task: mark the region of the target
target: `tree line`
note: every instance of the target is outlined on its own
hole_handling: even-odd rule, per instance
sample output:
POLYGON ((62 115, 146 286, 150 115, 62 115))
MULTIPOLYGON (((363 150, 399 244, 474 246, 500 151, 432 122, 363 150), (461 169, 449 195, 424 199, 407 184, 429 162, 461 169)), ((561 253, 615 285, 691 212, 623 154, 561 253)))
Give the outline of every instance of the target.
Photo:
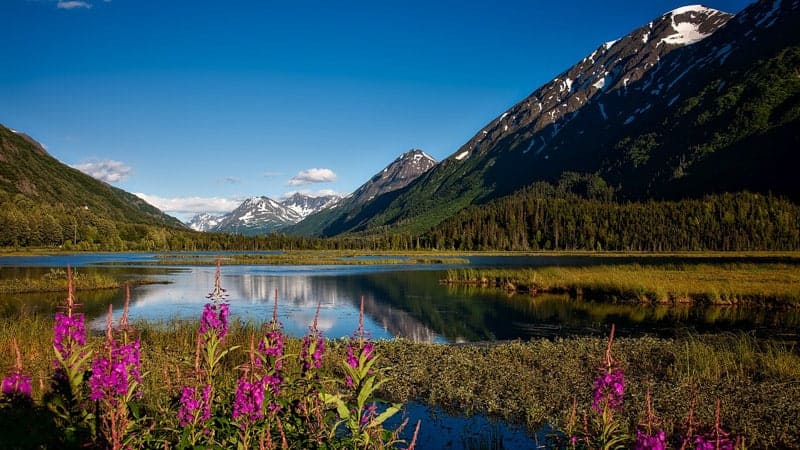
POLYGON ((673 201, 613 202, 604 197, 586 198, 542 182, 532 187, 485 205, 468 207, 424 235, 423 245, 433 248, 465 250, 584 250, 639 251, 688 251, 707 250, 730 251, 763 250, 796 250, 800 248, 800 207, 780 197, 745 192, 710 195, 702 198, 673 201))
POLYGON ((210 233, 146 224, 129 223, 106 218, 87 208, 36 203, 21 194, 0 196, 0 247, 14 248, 41 247, 78 251, 246 251, 307 249, 334 250, 497 250, 520 251, 553 250, 666 251, 716 250, 721 251, 772 250, 800 250, 800 207, 784 198, 752 193, 723 194, 675 201, 614 202, 606 189, 584 183, 554 186, 544 183, 538 183, 513 195, 482 205, 470 206, 426 232, 419 235, 387 228, 360 235, 345 235, 329 238, 295 236, 279 233, 257 236, 210 233))

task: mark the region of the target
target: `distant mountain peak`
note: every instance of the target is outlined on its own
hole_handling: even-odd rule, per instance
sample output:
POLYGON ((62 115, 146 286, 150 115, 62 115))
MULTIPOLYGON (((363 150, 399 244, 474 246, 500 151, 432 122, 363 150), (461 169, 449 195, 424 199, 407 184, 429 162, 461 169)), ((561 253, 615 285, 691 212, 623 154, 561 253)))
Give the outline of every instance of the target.
POLYGON ((294 193, 294 194, 280 202, 285 207, 297 213, 301 220, 309 215, 326 208, 338 201, 341 197, 333 194, 325 195, 319 195, 313 196, 308 194, 294 193))
POLYGON ((224 215, 220 215, 209 213, 201 213, 195 215, 186 222, 186 225, 191 229, 197 231, 203 231, 203 232, 212 230, 220 221, 224 215))
POLYGON ((331 205, 341 198, 336 195, 322 195, 316 196, 299 193, 295 193, 282 201, 278 201, 266 196, 256 196, 245 199, 237 208, 228 214, 218 215, 207 213, 199 214, 191 218, 187 224, 190 228, 201 231, 223 232, 252 235, 257 234, 264 234, 279 230, 300 221, 307 216, 331 205))
POLYGON ((356 204, 363 204, 378 196, 404 187, 437 164, 435 159, 420 149, 411 149, 401 155, 356 190, 347 199, 356 204))

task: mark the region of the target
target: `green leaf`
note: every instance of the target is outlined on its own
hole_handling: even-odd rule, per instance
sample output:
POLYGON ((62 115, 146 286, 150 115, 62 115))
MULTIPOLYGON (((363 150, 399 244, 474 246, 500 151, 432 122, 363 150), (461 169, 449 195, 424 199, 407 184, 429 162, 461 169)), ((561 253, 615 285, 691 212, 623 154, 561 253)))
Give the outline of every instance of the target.
POLYGON ((401 409, 401 404, 394 404, 389 406, 385 411, 372 420, 369 424, 370 427, 379 426, 388 419, 397 413, 401 409))

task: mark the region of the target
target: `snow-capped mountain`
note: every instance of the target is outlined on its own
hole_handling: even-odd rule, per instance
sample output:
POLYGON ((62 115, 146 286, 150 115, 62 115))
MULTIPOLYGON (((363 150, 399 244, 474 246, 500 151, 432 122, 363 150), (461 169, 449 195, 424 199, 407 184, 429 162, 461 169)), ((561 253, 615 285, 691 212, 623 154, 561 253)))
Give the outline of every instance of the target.
POLYGON ((692 5, 673 10, 619 39, 605 42, 575 65, 535 91, 529 96, 495 119, 450 157, 451 160, 462 161, 477 153, 483 153, 495 147, 500 140, 521 133, 523 137, 518 148, 524 154, 531 152, 535 155, 546 153, 552 141, 567 124, 589 105, 599 113, 597 119, 607 120, 609 113, 602 99, 619 90, 634 89, 641 90, 646 88, 637 82, 654 68, 664 56, 678 48, 698 42, 709 36, 731 19, 733 15, 699 5, 692 5))
POLYGON ((436 165, 437 161, 420 149, 413 149, 400 156, 356 190, 348 199, 355 204, 363 204, 379 195, 397 190, 404 187, 419 176, 436 165))
POLYGON ((399 191, 437 165, 437 161, 420 149, 413 149, 404 153, 372 177, 349 196, 330 203, 327 207, 312 215, 286 230, 290 233, 304 235, 319 235, 323 236, 332 235, 338 232, 337 224, 349 222, 355 216, 370 215, 370 204, 378 203, 380 199, 399 191))
POLYGON ((343 217, 327 235, 403 225, 404 229, 422 230, 472 204, 480 204, 515 192, 540 180, 555 183, 567 172, 590 174, 615 188, 620 199, 677 198, 745 189, 793 195, 799 191, 789 168, 794 168, 796 141, 795 114, 798 96, 789 80, 796 79, 796 55, 800 41, 800 0, 760 0, 735 16, 699 5, 692 5, 669 11, 620 38, 606 42, 487 124, 451 155, 399 191, 368 205, 369 210, 343 217))
POLYGON ((299 193, 295 194, 280 202, 264 196, 245 199, 234 211, 224 215, 216 215, 208 213, 199 214, 193 217, 186 225, 197 231, 222 232, 253 235, 269 233, 299 222, 308 215, 325 208, 339 200, 340 196, 330 195, 315 197, 299 193))
POLYGON ((248 198, 233 211, 223 217, 213 231, 241 234, 256 234, 267 233, 298 222, 303 218, 295 211, 268 197, 262 196, 248 198))
POLYGON ((212 230, 216 225, 218 225, 223 216, 224 215, 217 215, 209 213, 201 213, 192 217, 186 224, 190 229, 203 232, 212 230))
POLYGON ((296 193, 280 202, 285 207, 297 213, 301 218, 301 220, 309 215, 321 210, 330 206, 340 199, 341 197, 337 195, 327 195, 315 197, 299 193, 296 193))

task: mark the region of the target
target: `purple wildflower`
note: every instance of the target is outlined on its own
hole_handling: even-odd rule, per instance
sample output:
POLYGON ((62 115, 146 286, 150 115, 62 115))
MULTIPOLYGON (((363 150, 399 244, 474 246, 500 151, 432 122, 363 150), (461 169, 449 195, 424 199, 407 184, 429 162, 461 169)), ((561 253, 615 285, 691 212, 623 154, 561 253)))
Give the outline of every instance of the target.
POLYGON ((15 372, 2 380, 2 394, 12 397, 15 396, 20 396, 30 398, 32 394, 31 387, 31 376, 19 372, 15 372))
MULTIPOLYGON (((271 359, 272 364, 276 372, 280 371, 282 367, 282 362, 281 358, 283 354, 284 346, 284 337, 282 332, 278 327, 266 333, 263 339, 259 342, 258 349, 261 354, 271 359)), ((256 365, 260 368, 261 362, 256 360, 256 365)))
POLYGON ((250 382, 243 378, 239 380, 235 394, 232 416, 234 420, 242 418, 246 421, 253 422, 264 417, 263 407, 264 393, 264 385, 260 382, 250 382))
POLYGON ((194 387, 186 386, 181 390, 180 404, 178 415, 180 426, 185 427, 195 422, 196 418, 203 422, 209 420, 211 415, 210 401, 211 385, 206 385, 199 393, 194 387))
POLYGON ((360 427, 363 429, 369 424, 372 419, 376 417, 377 413, 377 406, 374 402, 364 407, 364 409, 360 419, 360 427))
POLYGON ((127 395, 129 386, 132 381, 141 382, 140 361, 140 344, 138 340, 126 345, 121 345, 112 339, 109 343, 110 347, 108 357, 96 358, 92 364, 92 374, 89 381, 91 400, 97 400, 106 399, 113 400, 127 395))
POLYGON ((70 315, 66 315, 61 312, 56 312, 55 316, 53 346, 61 356, 65 360, 71 356, 76 346, 85 346, 86 334, 84 319, 84 315, 79 313, 70 315))
POLYGON ((218 338, 223 342, 228 330, 228 325, 229 305, 225 303, 218 304, 206 303, 201 318, 199 333, 202 335, 206 334, 210 330, 214 330, 218 338))
POLYGON ((636 441, 634 445, 635 450, 666 450, 666 436, 664 431, 660 430, 654 435, 650 435, 638 429, 636 441))
POLYGON ((26 399, 30 400, 32 395, 31 384, 31 377, 27 374, 23 373, 22 358, 16 338, 12 338, 12 345, 16 358, 14 368, 8 377, 4 378, 2 382, 2 394, 6 396, 26 399))
POLYGON ((622 404, 625 384, 624 377, 624 372, 620 369, 610 369, 598 376, 594 383, 594 387, 592 409, 601 414, 606 406, 614 410, 620 411, 622 404))
POLYGON ((304 337, 302 342, 301 355, 302 372, 305 373, 312 369, 319 369, 322 365, 322 360, 325 349, 325 341, 321 334, 313 331, 312 333, 304 337))
POLYGON ((695 437, 695 450, 733 450, 734 448, 733 442, 726 436, 722 436, 716 437, 711 434, 704 435, 699 435, 695 437))
POLYGON ((346 361, 349 366, 353 368, 357 368, 358 366, 358 359, 355 355, 354 346, 352 342, 350 342, 347 348, 346 361))
MULTIPOLYGON (((375 355, 374 350, 374 343, 368 340, 364 340, 362 336, 355 338, 351 338, 350 342, 348 343, 346 357, 346 362, 351 368, 356 369, 360 366, 360 359, 363 354, 366 363, 373 359, 375 355)), ((345 383, 347 387, 354 387, 354 381, 350 375, 345 375, 345 383)))

